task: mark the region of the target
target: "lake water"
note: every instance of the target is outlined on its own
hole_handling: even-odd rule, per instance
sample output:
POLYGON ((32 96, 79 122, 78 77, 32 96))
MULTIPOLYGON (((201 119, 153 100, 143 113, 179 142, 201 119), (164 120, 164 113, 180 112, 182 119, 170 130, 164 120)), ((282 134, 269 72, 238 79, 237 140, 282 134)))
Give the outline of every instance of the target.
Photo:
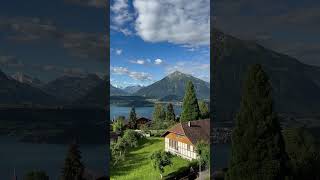
MULTIPOLYGON (((57 180, 61 172, 68 147, 68 145, 46 144, 34 144, 18 142, 15 138, 3 136, 0 139, 0 179, 10 179, 12 178, 14 167, 19 180, 28 172, 34 170, 44 170, 49 176, 51 180, 57 180)), ((107 166, 107 145, 80 145, 80 150, 82 153, 82 159, 85 166, 89 169, 100 174, 106 174, 107 166)))
MULTIPOLYGON (((111 120, 119 116, 124 116, 127 118, 130 112, 131 108, 132 107, 122 107, 114 105, 111 105, 110 108, 110 118, 111 120)), ((152 118, 152 114, 154 109, 154 107, 136 107, 135 110, 138 117, 145 117, 150 119, 152 118)), ((175 114, 178 115, 181 113, 181 107, 179 106, 174 106, 175 114)))

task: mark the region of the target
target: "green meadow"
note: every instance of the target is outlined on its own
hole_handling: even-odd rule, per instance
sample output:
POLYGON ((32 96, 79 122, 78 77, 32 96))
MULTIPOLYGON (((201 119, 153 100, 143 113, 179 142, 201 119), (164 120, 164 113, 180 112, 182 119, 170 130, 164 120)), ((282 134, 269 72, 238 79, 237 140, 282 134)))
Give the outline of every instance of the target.
MULTIPOLYGON (((110 171, 112 180, 133 180, 137 179, 142 180, 148 180, 152 179, 153 180, 160 179, 160 175, 158 171, 153 168, 152 163, 150 157, 152 153, 158 150, 164 150, 164 138, 157 138, 154 137, 143 140, 138 147, 130 150, 125 160, 120 163, 115 167, 111 167, 110 171)), ((164 180, 169 174, 188 167, 190 163, 190 161, 183 159, 179 157, 175 156, 172 160, 173 164, 171 166, 165 167, 164 180)))

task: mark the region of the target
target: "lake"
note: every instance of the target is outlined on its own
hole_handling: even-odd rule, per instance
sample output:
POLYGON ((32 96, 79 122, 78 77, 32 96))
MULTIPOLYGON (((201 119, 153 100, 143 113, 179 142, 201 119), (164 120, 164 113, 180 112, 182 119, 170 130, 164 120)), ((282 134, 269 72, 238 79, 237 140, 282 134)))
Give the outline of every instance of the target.
MULTIPOLYGON (((39 144, 23 143, 12 137, 0 136, 0 157, 1 161, 0 166, 0 175, 1 179, 11 179, 13 174, 14 168, 16 169, 16 174, 20 180, 28 172, 34 170, 44 170, 49 176, 51 180, 57 180, 61 172, 68 147, 68 145, 48 144, 39 144)), ((80 145, 80 150, 82 153, 82 159, 85 166, 89 169, 100 174, 106 174, 107 164, 107 145, 80 145)))
MULTIPOLYGON (((110 105, 110 120, 119 116, 124 116, 127 118, 130 112, 131 108, 132 107, 125 107, 113 105, 110 105)), ((135 107, 135 110, 138 117, 145 117, 151 119, 152 119, 152 115, 154 108, 155 107, 135 107)), ((180 114, 181 112, 181 107, 179 106, 174 106, 174 108, 176 116, 180 114)))

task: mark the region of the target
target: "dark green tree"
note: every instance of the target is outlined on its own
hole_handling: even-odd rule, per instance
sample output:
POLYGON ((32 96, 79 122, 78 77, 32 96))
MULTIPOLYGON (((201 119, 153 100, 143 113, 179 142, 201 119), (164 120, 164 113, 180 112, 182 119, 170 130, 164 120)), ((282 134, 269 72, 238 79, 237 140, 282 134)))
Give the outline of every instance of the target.
POLYGON ((198 102, 196 95, 195 89, 193 83, 190 81, 188 81, 186 86, 185 93, 183 101, 182 110, 180 120, 182 122, 191 121, 199 119, 201 115, 200 112, 198 102))
POLYGON ((81 153, 79 149, 79 147, 77 143, 72 143, 69 148, 67 155, 65 159, 64 166, 62 172, 62 180, 83 180, 82 175, 83 177, 84 167, 84 166, 81 161, 81 153))
POLYGON ((199 107, 201 115, 201 118, 204 119, 209 118, 209 112, 210 114, 208 106, 204 101, 199 101, 199 107))
POLYGON ((166 128, 165 127, 165 123, 166 113, 162 105, 163 104, 158 103, 156 104, 155 104, 153 113, 152 118, 153 118, 152 120, 152 124, 153 128, 158 129, 166 128))
POLYGON ((158 170, 160 173, 160 177, 162 180, 164 171, 165 166, 168 166, 172 164, 171 158, 171 154, 167 152, 161 151, 155 151, 151 156, 151 158, 154 169, 158 170))
POLYGON ((49 176, 47 175, 45 171, 32 171, 28 173, 27 173, 24 178, 24 180, 49 180, 49 176))
POLYGON ((131 128, 136 129, 137 129, 137 116, 135 111, 135 107, 132 107, 129 115, 129 123, 131 128))
POLYGON ((167 122, 174 122, 176 118, 175 117, 174 107, 173 107, 172 103, 169 103, 167 106, 167 108, 165 120, 167 122))
POLYGON ((316 139, 316 138, 305 129, 303 128, 288 128, 283 131, 283 135, 285 140, 286 150, 288 154, 290 161, 290 168, 293 179, 294 180, 306 179, 319 180, 320 178, 320 149, 319 144, 316 139))
POLYGON ((240 108, 236 118, 236 124, 232 133, 232 155, 226 179, 231 180, 283 180, 287 174, 287 156, 285 150, 285 146, 281 132, 280 124, 277 116, 273 109, 272 90, 267 74, 265 73, 260 65, 252 65, 249 69, 247 76, 244 83, 243 93, 240 108))

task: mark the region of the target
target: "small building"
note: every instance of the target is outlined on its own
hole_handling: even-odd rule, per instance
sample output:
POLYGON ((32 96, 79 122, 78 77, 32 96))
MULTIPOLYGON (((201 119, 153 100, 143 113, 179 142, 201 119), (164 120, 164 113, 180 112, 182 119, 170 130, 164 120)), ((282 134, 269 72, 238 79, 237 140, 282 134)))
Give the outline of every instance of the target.
POLYGON ((151 120, 147 118, 143 117, 141 117, 137 119, 137 125, 139 130, 142 125, 150 126, 151 122, 151 120))
POLYGON ((197 158, 196 147, 197 143, 201 141, 205 141, 204 142, 209 144, 210 140, 210 119, 203 119, 205 120, 200 120, 190 121, 182 123, 177 124, 167 131, 161 136, 165 138, 165 151, 177 155, 181 156, 183 158, 190 160, 195 159, 197 158))

